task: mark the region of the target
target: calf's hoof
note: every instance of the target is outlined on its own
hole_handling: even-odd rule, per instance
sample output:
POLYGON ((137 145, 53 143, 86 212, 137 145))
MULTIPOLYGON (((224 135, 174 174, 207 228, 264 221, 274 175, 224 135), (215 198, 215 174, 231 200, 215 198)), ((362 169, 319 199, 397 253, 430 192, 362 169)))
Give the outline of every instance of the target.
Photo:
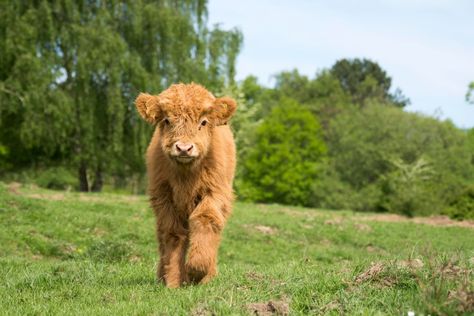
POLYGON ((211 269, 200 266, 195 266, 187 263, 186 268, 189 282, 195 284, 204 284, 210 281, 217 273, 215 269, 211 269))

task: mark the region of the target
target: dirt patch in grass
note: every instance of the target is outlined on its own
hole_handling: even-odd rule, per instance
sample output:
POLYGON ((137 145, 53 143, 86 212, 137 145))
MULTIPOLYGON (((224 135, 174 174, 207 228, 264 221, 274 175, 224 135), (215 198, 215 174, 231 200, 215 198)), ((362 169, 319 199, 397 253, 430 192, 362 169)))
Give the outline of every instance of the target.
POLYGON ((332 246, 333 244, 333 242, 328 239, 324 238, 320 240, 319 243, 324 246, 332 246))
POLYGON ((397 266, 400 268, 407 268, 411 270, 417 270, 421 269, 424 265, 423 261, 420 259, 412 259, 408 260, 402 260, 397 262, 397 266))
POLYGON ((332 311, 338 311, 342 316, 343 312, 343 309, 341 304, 338 300, 334 300, 321 307, 320 312, 324 315, 332 311))
POLYGON ((247 280, 257 283, 268 282, 270 283, 272 287, 282 286, 286 284, 286 283, 281 280, 270 278, 262 274, 255 272, 251 271, 246 273, 245 276, 247 280))
POLYGON ((375 245, 371 243, 368 243, 366 247, 366 251, 370 253, 377 253, 385 255, 387 254, 387 252, 386 250, 375 245))
POLYGON ((256 272, 252 272, 247 272, 245 275, 246 278, 253 281, 261 281, 265 279, 265 276, 256 272))
POLYGON ((289 303, 283 300, 281 301, 270 301, 267 303, 255 303, 247 304, 247 308, 251 314, 256 315, 262 316, 281 315, 289 315, 289 303))
POLYGON ((363 223, 355 223, 354 226, 358 231, 365 232, 371 232, 372 230, 371 226, 368 225, 363 223))
POLYGON ((22 185, 21 183, 16 182, 12 182, 8 184, 7 187, 8 192, 16 195, 20 194, 20 189, 22 185))
POLYGON ((377 262, 376 263, 372 263, 370 267, 366 270, 361 273, 356 277, 354 282, 357 284, 360 284, 364 282, 372 280, 378 277, 384 269, 385 267, 383 263, 377 262))
MULTIPOLYGON (((448 226, 461 227, 474 228, 474 220, 466 220, 460 221, 451 219, 447 216, 438 215, 427 217, 417 217, 411 218, 397 214, 374 214, 372 215, 363 215, 354 217, 354 220, 384 222, 410 222, 418 224, 424 224, 434 226, 448 226)), ((303 217, 310 220, 313 220, 317 217, 325 216, 323 212, 316 210, 301 211, 288 208, 283 208, 282 211, 291 216, 303 217)), ((332 216, 324 221, 324 224, 328 225, 341 226, 345 223, 345 217, 335 211, 332 216)), ((371 231, 371 227, 363 223, 359 223, 355 222, 355 229, 368 232, 371 231)))
POLYGON ((280 210, 280 212, 288 215, 292 217, 304 217, 306 220, 313 221, 316 217, 320 217, 325 215, 323 213, 316 210, 310 210, 309 212, 306 210, 298 210, 287 207, 285 207, 280 210))
POLYGON ((209 316, 216 315, 216 314, 209 310, 207 307, 203 306, 199 306, 192 310, 190 314, 192 316, 209 316))
POLYGON ((344 223, 344 219, 341 217, 333 217, 335 218, 328 219, 324 221, 324 224, 327 225, 340 226, 344 223))
POLYGON ((448 302, 456 304, 457 306, 456 310, 461 313, 463 313, 474 312, 474 291, 470 290, 465 287, 460 287, 459 289, 452 291, 449 292, 448 297, 448 302))
POLYGON ((273 235, 277 233, 279 231, 275 228, 273 228, 268 226, 260 225, 256 225, 254 228, 259 232, 263 234, 269 235, 273 235))
POLYGON ((144 200, 142 196, 132 195, 126 195, 116 194, 112 196, 105 195, 105 196, 90 195, 86 193, 82 193, 77 197, 81 201, 102 202, 111 202, 112 198, 113 202, 117 201, 130 203, 134 203, 139 201, 144 200))
POLYGON ((450 219, 448 216, 440 216, 420 217, 410 218, 403 216, 395 214, 379 214, 375 215, 364 216, 359 218, 366 221, 389 222, 410 222, 418 224, 424 224, 434 226, 448 226, 461 227, 474 228, 474 221, 469 220, 459 221, 450 219))
POLYGON ((443 276, 447 278, 452 278, 456 279, 463 276, 468 276, 472 271, 465 268, 463 268, 450 261, 439 269, 439 273, 443 276))
POLYGON ((47 194, 34 193, 32 194, 25 194, 26 197, 36 199, 46 200, 61 201, 65 199, 65 195, 61 193, 47 194))

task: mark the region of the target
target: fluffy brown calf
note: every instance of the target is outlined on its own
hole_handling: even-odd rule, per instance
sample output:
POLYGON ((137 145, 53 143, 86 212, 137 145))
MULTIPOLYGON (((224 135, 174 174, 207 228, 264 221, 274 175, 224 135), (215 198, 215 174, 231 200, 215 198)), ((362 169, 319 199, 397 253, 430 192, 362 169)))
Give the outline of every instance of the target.
POLYGON ((231 212, 233 197, 232 184, 235 167, 235 146, 231 130, 226 123, 236 110, 235 100, 226 97, 216 98, 202 86, 195 84, 175 84, 157 96, 141 93, 135 101, 138 111, 145 120, 157 126, 147 151, 147 168, 149 180, 148 189, 152 206, 156 215, 160 258, 157 274, 159 279, 165 282, 168 287, 178 287, 184 283, 205 283, 217 274, 217 253, 222 229, 231 212))

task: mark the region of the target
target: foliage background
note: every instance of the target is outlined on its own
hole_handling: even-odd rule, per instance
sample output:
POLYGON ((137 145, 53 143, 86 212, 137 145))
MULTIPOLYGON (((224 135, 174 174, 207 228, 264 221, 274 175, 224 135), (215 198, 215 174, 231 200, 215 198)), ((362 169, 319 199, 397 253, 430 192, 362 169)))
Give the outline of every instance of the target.
MULTIPOLYGON (((378 63, 362 58, 339 59, 331 68, 320 70, 311 79, 296 70, 277 72, 273 87, 262 86, 253 75, 235 83, 236 62, 244 37, 238 29, 223 30, 219 25, 209 27, 207 21, 207 0, 165 1, 94 1, 51 0, 46 1, 0 1, 0 147, 0 178, 5 181, 33 182, 48 188, 87 191, 114 190, 143 193, 146 183, 143 156, 152 128, 140 120, 133 106, 133 100, 140 91, 158 93, 174 82, 199 82, 218 95, 228 94, 237 99, 239 107, 233 122, 239 158, 235 189, 239 199, 259 202, 292 204, 333 209, 402 213, 408 215, 448 214, 459 219, 473 217, 474 153, 474 129, 461 130, 450 122, 403 111, 410 100, 401 90, 392 86, 392 79, 378 63)), ((466 104, 473 103, 471 82, 466 94, 466 104)))

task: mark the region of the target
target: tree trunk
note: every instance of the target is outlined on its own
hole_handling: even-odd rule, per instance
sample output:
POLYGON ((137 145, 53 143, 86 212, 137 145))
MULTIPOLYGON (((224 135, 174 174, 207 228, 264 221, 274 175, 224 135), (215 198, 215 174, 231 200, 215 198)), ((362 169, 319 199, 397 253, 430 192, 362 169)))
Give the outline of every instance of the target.
POLYGON ((92 185, 91 190, 93 192, 101 192, 103 185, 103 174, 101 166, 99 165, 96 169, 94 181, 92 185))
POLYGON ((81 161, 79 169, 79 191, 84 192, 88 192, 89 190, 89 186, 87 176, 87 167, 84 161, 81 161))

